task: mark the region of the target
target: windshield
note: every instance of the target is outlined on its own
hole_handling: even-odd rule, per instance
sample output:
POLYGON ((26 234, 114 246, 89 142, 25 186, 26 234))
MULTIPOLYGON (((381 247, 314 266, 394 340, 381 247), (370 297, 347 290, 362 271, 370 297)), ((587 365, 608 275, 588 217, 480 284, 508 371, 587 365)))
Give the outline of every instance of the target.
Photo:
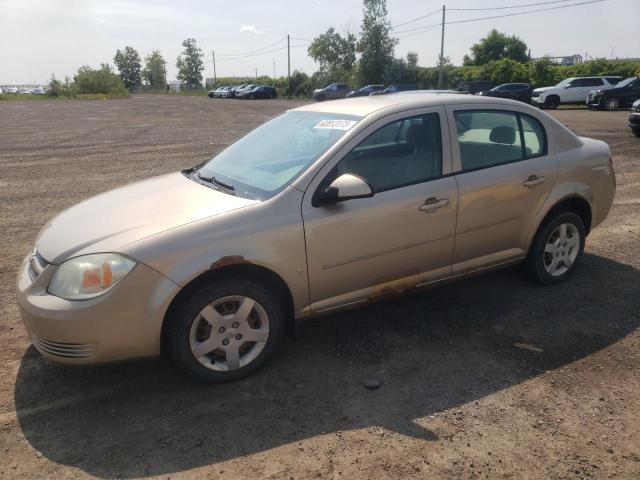
POLYGON ((631 77, 621 81, 614 86, 617 88, 621 88, 625 87, 634 81, 638 77, 631 77))
POLYGON ((299 111, 289 111, 260 126, 224 150, 201 166, 196 173, 203 178, 213 178, 234 188, 234 194, 247 198, 262 200, 270 198, 283 189, 357 124, 361 117, 343 114, 299 111))

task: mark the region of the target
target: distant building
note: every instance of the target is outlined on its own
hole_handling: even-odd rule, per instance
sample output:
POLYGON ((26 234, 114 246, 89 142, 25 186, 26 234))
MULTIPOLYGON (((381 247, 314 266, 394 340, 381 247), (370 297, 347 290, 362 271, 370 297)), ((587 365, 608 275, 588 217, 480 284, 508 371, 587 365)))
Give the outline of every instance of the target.
POLYGON ((182 90, 183 86, 183 82, 177 81, 178 80, 174 80, 168 83, 169 91, 172 92, 178 92, 182 90))

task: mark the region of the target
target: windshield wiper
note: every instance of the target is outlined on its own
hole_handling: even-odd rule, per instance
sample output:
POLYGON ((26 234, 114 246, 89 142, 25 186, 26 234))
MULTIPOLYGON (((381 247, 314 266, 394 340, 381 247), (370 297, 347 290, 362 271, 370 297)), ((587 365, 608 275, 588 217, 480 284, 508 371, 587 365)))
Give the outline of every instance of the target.
POLYGON ((230 192, 234 192, 235 190, 234 186, 230 184, 225 183, 217 179, 213 176, 209 177, 203 176, 197 171, 196 172, 196 176, 197 176, 199 180, 209 183, 212 183, 230 192))

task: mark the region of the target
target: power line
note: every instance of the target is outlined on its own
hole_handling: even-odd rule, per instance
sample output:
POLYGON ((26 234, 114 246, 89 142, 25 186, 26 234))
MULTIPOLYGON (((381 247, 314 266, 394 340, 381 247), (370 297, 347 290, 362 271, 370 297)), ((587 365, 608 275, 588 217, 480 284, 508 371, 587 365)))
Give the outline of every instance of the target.
MULTIPOLYGON (((441 12, 441 9, 438 9, 425 15, 420 17, 415 18, 411 20, 391 26, 391 30, 393 30, 399 27, 424 19, 441 12)), ((572 1, 570 0, 563 0, 566 1, 572 1)))
MULTIPOLYGON (((483 17, 479 17, 467 19, 450 21, 445 22, 445 25, 464 23, 500 18, 517 16, 534 13, 554 10, 576 6, 605 2, 610 0, 589 0, 582 2, 557 6, 512 13, 483 17)), ((443 24, 441 23, 433 23, 435 24, 430 24, 419 27, 394 32, 395 34, 399 34, 411 32, 418 32, 415 34, 423 33, 443 24)), ((573 1, 571 0, 561 0, 564 1, 573 1)), ((408 35, 405 37, 414 36, 412 35, 408 35)), ((446 9, 450 11, 455 9, 446 9)))
POLYGON ((453 11, 476 11, 497 10, 501 10, 519 8, 551 4, 564 3, 568 2, 573 0, 555 0, 549 1, 536 3, 516 5, 510 6, 494 7, 474 8, 448 8, 448 10, 453 11))
MULTIPOLYGON (((288 48, 286 45, 282 47, 276 48, 269 50, 263 51, 259 51, 255 53, 245 55, 241 55, 234 57, 219 59, 216 60, 217 62, 239 60, 267 54, 275 52, 284 50, 288 48)), ((308 47, 308 45, 290 45, 290 48, 304 48, 308 47)))
POLYGON ((499 18, 510 17, 527 14, 548 11, 582 5, 598 3, 604 2, 610 0, 590 0, 587 1, 565 5, 540 9, 532 10, 521 12, 498 15, 483 17, 461 20, 446 22, 447 25, 452 24, 466 23, 471 22, 499 18))
POLYGON ((251 51, 242 53, 230 54, 220 54, 219 52, 218 56, 227 57, 237 57, 241 56, 254 54, 273 47, 286 40, 286 37, 283 37, 283 38, 271 44, 256 50, 251 51))

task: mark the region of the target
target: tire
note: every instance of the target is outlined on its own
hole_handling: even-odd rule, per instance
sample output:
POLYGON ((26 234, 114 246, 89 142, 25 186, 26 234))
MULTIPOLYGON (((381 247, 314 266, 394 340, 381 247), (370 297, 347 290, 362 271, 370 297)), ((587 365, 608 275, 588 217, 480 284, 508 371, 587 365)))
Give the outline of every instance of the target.
POLYGON ((552 95, 545 100, 545 107, 553 110, 557 109, 561 102, 559 97, 555 95, 552 95))
POLYGON ((586 234, 584 223, 579 215, 573 212, 563 211, 549 218, 540 226, 531 246, 525 262, 525 268, 532 279, 544 285, 550 285, 559 283, 565 280, 573 273, 583 254, 586 234), (563 239, 563 228, 565 235, 563 239))
POLYGON ((609 98, 605 98, 602 104, 605 110, 609 111, 613 111, 617 110, 620 106, 620 100, 615 97, 607 97, 609 98))
POLYGON ((327 99, 326 98, 324 95, 319 95, 316 97, 316 101, 321 102, 327 99))
POLYGON ((632 127, 632 131, 636 137, 640 137, 640 127, 632 127))
POLYGON ((279 343, 284 327, 285 311, 279 297, 262 285, 250 279, 230 278, 202 286, 191 294, 178 306, 167 320, 166 344, 170 358, 179 369, 200 380, 209 383, 218 383, 240 379, 250 374, 265 363, 279 343), (245 305, 246 316, 242 314, 240 305, 245 305), (203 354, 199 356, 195 350, 199 346, 203 354), (231 315, 237 315, 241 315, 236 319, 231 315), (252 342, 248 338, 257 339, 252 342))

